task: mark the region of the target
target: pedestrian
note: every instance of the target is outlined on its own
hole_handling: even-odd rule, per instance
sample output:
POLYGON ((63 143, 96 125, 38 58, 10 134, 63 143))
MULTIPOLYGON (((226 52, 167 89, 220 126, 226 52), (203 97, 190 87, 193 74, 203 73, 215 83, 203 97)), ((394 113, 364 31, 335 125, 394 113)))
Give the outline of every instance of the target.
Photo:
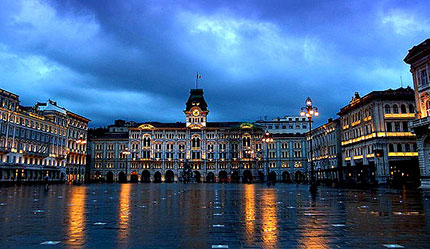
POLYGON ((49 185, 49 177, 47 176, 44 177, 45 187, 45 191, 48 191, 49 185))

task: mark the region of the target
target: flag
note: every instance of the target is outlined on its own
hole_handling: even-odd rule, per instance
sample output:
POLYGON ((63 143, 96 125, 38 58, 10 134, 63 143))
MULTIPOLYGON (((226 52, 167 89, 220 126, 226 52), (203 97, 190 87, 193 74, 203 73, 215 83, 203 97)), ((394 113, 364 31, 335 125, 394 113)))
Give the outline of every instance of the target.
POLYGON ((197 75, 197 79, 201 79, 202 77, 198 72, 197 75))

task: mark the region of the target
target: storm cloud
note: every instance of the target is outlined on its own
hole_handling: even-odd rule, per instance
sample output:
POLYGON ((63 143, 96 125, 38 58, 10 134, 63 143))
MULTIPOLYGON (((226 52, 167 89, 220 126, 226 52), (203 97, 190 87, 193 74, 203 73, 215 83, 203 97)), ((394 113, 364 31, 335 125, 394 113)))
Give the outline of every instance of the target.
POLYGON ((93 127, 110 124, 114 119, 121 118, 140 122, 149 121, 175 122, 184 120, 183 111, 190 88, 194 87, 196 70, 204 77, 200 82, 210 109, 209 121, 252 121, 264 116, 273 117, 298 114, 307 96, 311 96, 321 113, 318 123, 322 123, 329 117, 335 117, 338 110, 348 103, 355 91, 365 94, 371 91, 400 87, 400 76, 404 86, 413 86, 408 66, 402 61, 408 49, 429 37, 430 31, 429 5, 424 1, 376 1, 372 0, 354 1, 173 1, 156 0, 150 1, 94 1, 2 0, 0 4, 0 87, 20 95, 22 104, 31 106, 34 102, 52 99, 68 109, 91 119, 93 127))

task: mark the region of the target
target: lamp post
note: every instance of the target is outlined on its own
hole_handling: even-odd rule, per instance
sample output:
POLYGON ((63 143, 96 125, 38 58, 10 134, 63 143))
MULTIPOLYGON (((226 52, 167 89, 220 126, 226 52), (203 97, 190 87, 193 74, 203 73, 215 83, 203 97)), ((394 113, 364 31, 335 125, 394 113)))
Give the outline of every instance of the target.
POLYGON ((262 140, 262 142, 266 144, 266 163, 265 163, 267 175, 267 182, 269 179, 269 175, 268 156, 268 145, 274 142, 272 134, 271 134, 268 132, 266 132, 262 140))
MULTIPOLYGON (((76 142, 76 144, 80 145, 84 145, 84 147, 87 143, 87 142, 83 137, 83 135, 80 135, 78 139, 79 140, 74 141, 76 142)), ((79 161, 78 166, 78 181, 81 182, 81 164, 79 161)))
POLYGON ((312 101, 310 97, 308 97, 305 102, 306 106, 301 108, 300 116, 305 117, 309 118, 308 119, 309 125, 309 132, 310 156, 310 160, 311 172, 310 176, 311 178, 311 182, 310 191, 312 192, 316 192, 317 190, 317 184, 315 180, 314 171, 313 159, 312 144, 312 127, 311 129, 312 121, 312 117, 315 116, 319 116, 318 108, 313 106, 313 105, 312 101))
MULTIPOLYGON (((245 153, 244 157, 247 161, 248 159, 248 166, 249 166, 248 170, 252 170, 252 160, 254 156, 254 150, 251 149, 251 147, 247 147, 244 152, 245 153)), ((254 179, 251 179, 251 183, 253 180, 254 179)))
POLYGON ((131 153, 128 148, 125 148, 125 150, 121 152, 125 157, 126 161, 126 177, 125 181, 127 182, 128 181, 127 177, 128 179, 128 155, 132 154, 131 153))

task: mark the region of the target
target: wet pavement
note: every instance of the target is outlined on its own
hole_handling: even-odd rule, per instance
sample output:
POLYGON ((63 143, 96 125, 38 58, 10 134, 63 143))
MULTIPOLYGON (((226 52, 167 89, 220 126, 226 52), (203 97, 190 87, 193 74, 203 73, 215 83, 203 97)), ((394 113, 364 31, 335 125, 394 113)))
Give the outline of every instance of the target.
POLYGON ((320 187, 317 196, 311 197, 307 185, 279 184, 270 188, 260 184, 247 185, 241 184, 94 184, 85 186, 53 185, 46 192, 43 186, 30 186, 0 187, 0 248, 203 248, 430 248, 430 193, 419 191, 392 190, 383 188, 372 190, 352 190, 320 187))

